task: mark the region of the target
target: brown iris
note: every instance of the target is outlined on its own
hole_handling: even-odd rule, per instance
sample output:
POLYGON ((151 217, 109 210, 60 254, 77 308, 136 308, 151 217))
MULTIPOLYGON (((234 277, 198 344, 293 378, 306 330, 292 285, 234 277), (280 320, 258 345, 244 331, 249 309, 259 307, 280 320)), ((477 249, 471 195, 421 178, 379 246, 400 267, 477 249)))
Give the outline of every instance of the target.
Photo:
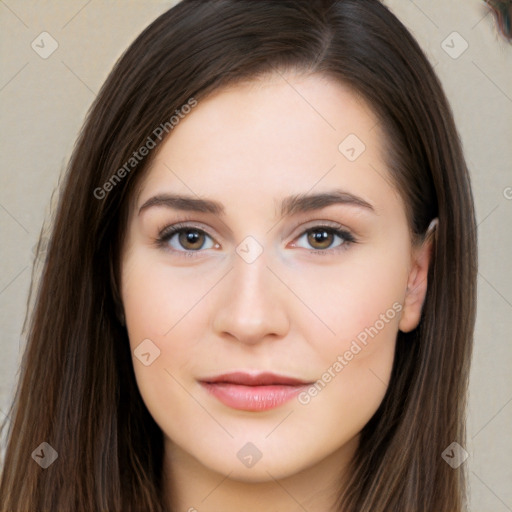
POLYGON ((179 234, 179 242, 183 248, 191 250, 196 250, 202 247, 204 243, 204 233, 198 230, 194 229, 184 229, 179 234))
POLYGON ((332 243, 332 238, 333 234, 327 230, 322 228, 318 228, 313 230, 308 233, 308 242, 314 247, 318 249, 325 249, 329 247, 332 243), (320 243, 321 247, 315 246, 315 243, 320 243))

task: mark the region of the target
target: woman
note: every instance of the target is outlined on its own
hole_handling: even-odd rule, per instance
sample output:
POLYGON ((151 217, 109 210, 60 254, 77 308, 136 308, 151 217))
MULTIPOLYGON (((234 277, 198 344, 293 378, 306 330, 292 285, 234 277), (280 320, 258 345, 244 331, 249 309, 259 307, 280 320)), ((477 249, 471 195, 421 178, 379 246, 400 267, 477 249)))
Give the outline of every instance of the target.
POLYGON ((446 463, 465 442, 464 411, 475 314, 476 230, 469 178, 451 112, 437 78, 420 48, 402 24, 377 0, 273 1, 183 1, 161 16, 140 35, 115 66, 92 107, 71 160, 62 193, 36 303, 12 418, 1 485, 1 510, 244 511, 261 510, 454 512, 465 508, 464 465, 446 463))

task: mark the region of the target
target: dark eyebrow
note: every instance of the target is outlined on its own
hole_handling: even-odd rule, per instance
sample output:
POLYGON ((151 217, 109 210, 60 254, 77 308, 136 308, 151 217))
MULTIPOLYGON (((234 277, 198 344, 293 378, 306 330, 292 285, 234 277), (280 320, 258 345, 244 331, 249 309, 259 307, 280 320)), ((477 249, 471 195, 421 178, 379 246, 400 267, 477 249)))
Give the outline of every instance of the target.
POLYGON ((190 196, 170 194, 159 194, 147 200, 139 209, 139 214, 145 209, 157 206, 162 206, 179 210, 209 213, 220 216, 224 215, 225 210, 221 203, 212 200, 200 199, 190 196))
MULTIPOLYGON (((291 216, 300 213, 321 209, 334 204, 343 204, 363 208, 375 213, 373 206, 362 198, 342 190, 334 190, 316 194, 297 194, 284 198, 281 203, 281 217, 291 216)), ((162 206, 179 210, 196 212, 209 213, 219 216, 223 216, 225 212, 224 206, 220 203, 212 200, 197 198, 190 196, 170 194, 159 194, 149 199, 140 207, 139 214, 145 209, 156 206, 162 206)))
POLYGON ((342 190, 331 190, 333 191, 315 194, 298 194, 284 198, 281 204, 281 217, 291 216, 295 214, 321 209, 334 204, 344 204, 363 208, 375 213, 373 206, 362 198, 342 190))

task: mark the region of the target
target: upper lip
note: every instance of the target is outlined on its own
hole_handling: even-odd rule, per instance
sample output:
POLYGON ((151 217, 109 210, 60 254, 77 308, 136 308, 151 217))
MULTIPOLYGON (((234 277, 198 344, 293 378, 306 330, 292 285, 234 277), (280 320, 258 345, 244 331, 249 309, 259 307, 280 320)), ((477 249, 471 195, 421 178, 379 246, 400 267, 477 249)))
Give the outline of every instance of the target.
POLYGON ((266 372, 262 373, 253 374, 242 372, 232 372, 202 379, 200 381, 207 383, 227 383, 250 386, 277 385, 288 385, 293 386, 309 384, 310 382, 290 377, 266 372))

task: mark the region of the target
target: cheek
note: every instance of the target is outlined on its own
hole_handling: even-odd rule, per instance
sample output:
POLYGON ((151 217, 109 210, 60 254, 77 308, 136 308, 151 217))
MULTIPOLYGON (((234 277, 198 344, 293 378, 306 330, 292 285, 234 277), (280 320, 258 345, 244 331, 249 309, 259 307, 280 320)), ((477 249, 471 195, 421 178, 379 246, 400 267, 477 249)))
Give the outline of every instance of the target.
POLYGON ((300 281, 294 280, 294 288, 300 297, 304 297, 308 307, 323 324, 323 328, 310 314, 307 322, 303 320, 301 327, 307 338, 313 344, 324 365, 351 348, 352 342, 357 341, 365 348, 364 355, 357 358, 361 361, 371 356, 373 351, 378 352, 381 345, 393 345, 398 331, 398 324, 402 307, 407 279, 407 266, 406 251, 385 251, 373 252, 364 250, 348 254, 343 263, 335 267, 316 268, 313 272, 307 269, 295 273, 301 276, 300 281), (369 340, 374 340, 371 347, 364 344, 369 340))
POLYGON ((153 260, 145 250, 133 252, 124 260, 122 278, 122 298, 135 374, 139 389, 144 400, 152 412, 160 410, 161 404, 169 404, 169 390, 175 396, 180 396, 178 383, 172 379, 177 367, 185 373, 194 359, 193 354, 198 343, 202 338, 199 332, 205 328, 199 324, 200 315, 194 315, 194 310, 200 297, 206 294, 211 284, 195 277, 185 269, 182 273, 153 260))
POLYGON ((326 445, 333 443, 342 445, 359 434, 378 409, 386 393, 394 356, 394 332, 384 330, 365 346, 353 344, 349 351, 340 351, 333 355, 331 363, 326 367, 316 383, 299 395, 298 401, 303 410, 301 416, 308 420, 304 424, 305 434, 313 437, 320 428, 326 445))
POLYGON ((325 269, 317 272, 317 279, 309 281, 317 284, 308 288, 304 285, 298 293, 308 297, 308 303, 319 315, 330 330, 318 331, 318 325, 304 322, 301 327, 314 351, 314 356, 309 356, 312 365, 320 369, 319 380, 299 397, 299 401, 317 421, 333 428, 333 436, 341 421, 348 432, 357 433, 376 411, 386 392, 393 364, 395 347, 406 279, 407 251, 391 250, 376 253, 362 251, 346 259, 346 267, 340 266, 336 271, 325 269))
POLYGON ((204 271, 204 278, 198 275, 198 270, 194 268, 183 268, 177 269, 165 264, 161 258, 154 258, 152 254, 144 250, 135 251, 125 260, 122 278, 122 298, 130 341, 133 345, 140 338, 162 339, 172 337, 172 331, 181 323, 188 321, 187 316, 215 283, 210 271, 204 271))
MULTIPOLYGON (((392 370, 401 305, 390 292, 363 294, 363 289, 359 290, 365 300, 357 296, 356 290, 351 287, 351 295, 338 298, 336 306, 338 314, 330 317, 330 322, 336 332, 336 336, 325 337, 311 334, 309 339, 315 354, 308 357, 319 370, 318 381, 298 396, 298 402, 304 409, 306 417, 315 419, 305 429, 312 428, 310 435, 314 435, 314 429, 321 425, 326 439, 342 439, 347 440, 357 435, 378 409, 386 393, 392 370)), ((372 291, 363 287, 367 292, 372 291)))

